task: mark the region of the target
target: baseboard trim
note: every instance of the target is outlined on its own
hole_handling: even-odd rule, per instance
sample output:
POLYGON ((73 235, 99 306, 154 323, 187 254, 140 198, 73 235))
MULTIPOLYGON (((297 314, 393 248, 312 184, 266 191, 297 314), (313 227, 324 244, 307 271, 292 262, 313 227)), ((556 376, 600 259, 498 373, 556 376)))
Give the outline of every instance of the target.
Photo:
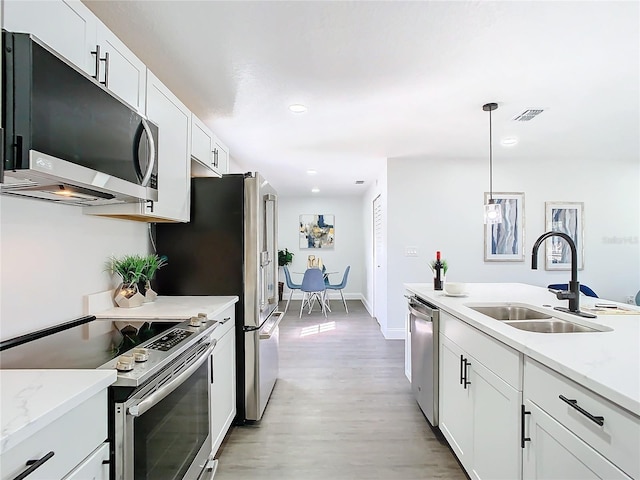
POLYGON ((383 336, 388 340, 404 340, 405 338, 405 332, 404 328, 390 328, 383 330, 381 329, 383 336))

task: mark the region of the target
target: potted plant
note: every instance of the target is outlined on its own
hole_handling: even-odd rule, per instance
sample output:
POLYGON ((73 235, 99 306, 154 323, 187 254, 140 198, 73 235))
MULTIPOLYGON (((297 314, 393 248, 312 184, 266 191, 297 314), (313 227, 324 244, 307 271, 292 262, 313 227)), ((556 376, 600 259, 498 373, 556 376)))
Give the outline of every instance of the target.
MULTIPOLYGON (((278 250, 278 266, 281 267, 291 264, 293 259, 294 254, 286 248, 283 250, 278 250)), ((279 301, 282 301, 283 297, 284 282, 278 281, 278 289, 279 301)))
POLYGON ((150 282, 154 279, 157 271, 162 267, 167 264, 167 256, 159 256, 156 254, 145 256, 145 264, 143 269, 144 283, 144 287, 145 303, 152 302, 157 298, 157 293, 152 290, 150 282))
POLYGON ((116 274, 121 278, 122 282, 116 290, 114 299, 119 306, 124 307, 133 307, 138 306, 147 301, 153 301, 157 295, 151 289, 149 281, 154 278, 157 270, 167 263, 166 257, 160 257, 156 254, 144 256, 136 254, 137 255, 127 255, 120 257, 111 257, 108 262, 107 268, 110 273, 116 274))

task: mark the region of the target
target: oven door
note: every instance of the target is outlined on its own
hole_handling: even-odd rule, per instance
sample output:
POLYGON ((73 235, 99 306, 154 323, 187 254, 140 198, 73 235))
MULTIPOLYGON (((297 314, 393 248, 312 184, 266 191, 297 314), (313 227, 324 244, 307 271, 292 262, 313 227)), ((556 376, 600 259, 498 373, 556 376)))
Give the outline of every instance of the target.
POLYGON ((188 351, 150 382, 140 387, 125 401, 115 404, 115 480, 191 480, 212 478, 215 468, 212 453, 212 442, 210 430, 210 395, 214 343, 202 344, 188 351))

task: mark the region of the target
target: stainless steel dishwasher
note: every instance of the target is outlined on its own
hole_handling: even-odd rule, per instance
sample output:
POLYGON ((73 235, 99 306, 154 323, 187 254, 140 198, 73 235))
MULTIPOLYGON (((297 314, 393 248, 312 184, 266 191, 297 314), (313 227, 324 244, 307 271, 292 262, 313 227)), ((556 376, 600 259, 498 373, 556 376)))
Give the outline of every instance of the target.
POLYGON ((412 390, 417 402, 427 419, 435 428, 438 424, 439 417, 438 413, 439 407, 438 395, 439 367, 439 311, 437 307, 415 296, 410 296, 408 300, 410 337, 411 345, 411 382, 412 390))

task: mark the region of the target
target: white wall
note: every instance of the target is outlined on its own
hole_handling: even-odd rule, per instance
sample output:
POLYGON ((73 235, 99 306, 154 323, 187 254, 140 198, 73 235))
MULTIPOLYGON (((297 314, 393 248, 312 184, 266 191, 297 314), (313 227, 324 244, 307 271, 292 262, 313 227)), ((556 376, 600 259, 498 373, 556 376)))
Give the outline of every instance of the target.
POLYGON ((387 173, 385 165, 374 185, 369 188, 363 197, 363 220, 365 228, 365 268, 366 274, 364 296, 363 302, 371 315, 375 317, 380 326, 381 331, 386 338, 393 338, 397 336, 388 330, 387 315, 387 283, 388 265, 386 251, 386 245, 388 240, 387 223, 387 201, 388 197, 387 186, 387 173), (382 249, 381 258, 376 259, 378 264, 374 264, 374 256, 373 203, 378 196, 380 198, 382 213, 382 249))
POLYGON ((147 223, 88 216, 82 214, 82 208, 28 199, 13 198, 2 196, 0 200, 1 222, 0 241, 0 339, 5 339, 74 319, 83 315, 83 296, 113 288, 115 279, 105 272, 105 264, 111 255, 148 253, 147 223))
MULTIPOLYGON (((345 299, 362 299, 365 283, 364 249, 365 241, 363 226, 362 198, 356 197, 321 197, 317 196, 301 197, 287 197, 279 196, 278 201, 278 249, 282 250, 286 248, 294 254, 293 262, 288 268, 293 272, 305 272, 308 255, 320 256, 328 271, 341 273, 330 275, 330 283, 339 283, 342 279, 342 274, 347 265, 351 266, 347 284, 344 290, 345 299), (335 245, 333 249, 299 249, 299 218, 300 214, 333 214, 335 218, 335 245)), ((293 275, 293 280, 300 282, 303 275, 293 275)), ((339 292, 332 292, 332 298, 339 298, 339 292)), ((301 298, 299 292, 294 292, 294 298, 301 298)), ((280 281, 284 281, 284 274, 280 272, 280 281)), ((285 296, 289 295, 285 285, 285 296)))
POLYGON ((404 282, 432 282, 428 263, 439 249, 449 263, 448 280, 467 282, 520 282, 543 286, 552 283, 567 283, 571 274, 567 271, 544 271, 543 252, 540 253, 539 270, 533 271, 530 266, 532 244, 539 235, 545 232, 545 201, 584 202, 585 266, 578 274, 579 281, 590 286, 602 298, 623 301, 640 290, 640 165, 637 155, 626 159, 607 158, 606 163, 588 162, 582 159, 556 161, 552 159, 532 159, 516 163, 494 162, 494 191, 525 193, 525 260, 521 262, 484 262, 483 193, 488 190, 488 171, 486 159, 460 160, 418 158, 389 160, 387 214, 388 297, 387 328, 392 333, 404 328, 405 303, 403 286, 404 282), (408 246, 418 247, 418 257, 406 257, 403 250, 408 246), (620 243, 611 242, 612 238, 619 239, 620 243))

